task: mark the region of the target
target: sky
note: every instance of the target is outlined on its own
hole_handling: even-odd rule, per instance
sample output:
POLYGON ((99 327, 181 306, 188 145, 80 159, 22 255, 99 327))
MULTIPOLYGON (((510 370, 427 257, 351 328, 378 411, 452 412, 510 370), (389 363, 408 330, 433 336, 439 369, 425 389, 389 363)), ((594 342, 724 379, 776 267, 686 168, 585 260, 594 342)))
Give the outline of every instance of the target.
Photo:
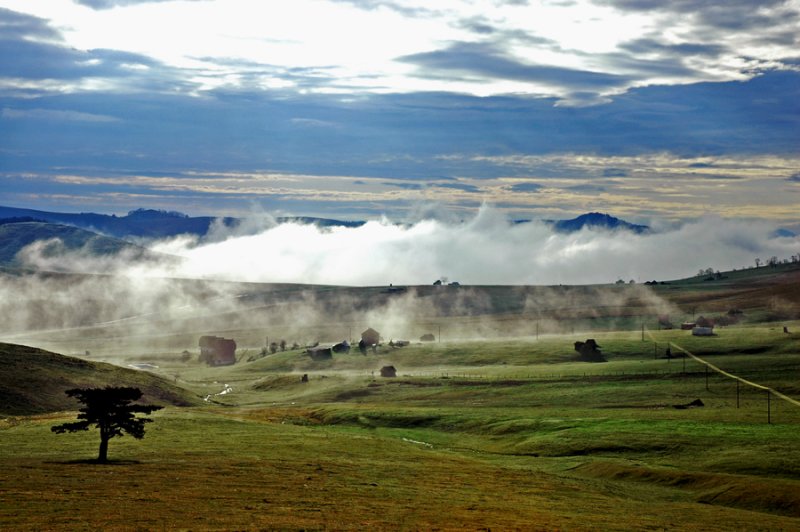
POLYGON ((607 212, 632 222, 653 224, 693 221, 706 217, 767 222, 775 226, 800 228, 800 0, 552 0, 396 0, 0 0, 0 205, 59 211, 125 212, 139 207, 175 210, 189 214, 242 216, 253 213, 375 220, 463 219, 475 216, 484 205, 510 219, 566 219, 587 211, 607 212))

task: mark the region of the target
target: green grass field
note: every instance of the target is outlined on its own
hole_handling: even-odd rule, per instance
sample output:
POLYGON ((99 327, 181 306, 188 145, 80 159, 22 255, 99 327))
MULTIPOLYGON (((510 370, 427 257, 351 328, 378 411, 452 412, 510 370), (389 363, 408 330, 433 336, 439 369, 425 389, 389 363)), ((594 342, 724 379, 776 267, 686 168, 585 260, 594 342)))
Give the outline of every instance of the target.
POLYGON ((416 288, 416 299, 395 299, 380 288, 313 287, 316 304, 329 311, 344 293, 353 300, 375 298, 382 305, 418 303, 422 306, 392 329, 377 325, 390 338, 416 339, 424 332, 442 332, 443 341, 392 348, 386 342, 374 352, 335 355, 331 361, 313 361, 302 348, 260 356, 265 337, 342 340, 384 317, 380 313, 315 315, 302 323, 276 317, 269 298, 278 293, 287 306, 308 287, 280 289, 243 285, 248 311, 222 315, 215 333, 238 339, 238 363, 213 369, 196 361, 197 339, 215 319, 213 315, 181 320, 159 315, 62 330, 25 331, 5 340, 81 355, 82 361, 1 343, 0 422, 0 529, 5 530, 374 530, 795 530, 800 528, 800 406, 710 371, 697 360, 680 356, 678 346, 728 372, 800 401, 800 272, 795 265, 727 272, 723 279, 692 278, 655 286, 517 287, 416 288), (127 437, 111 440, 108 465, 94 464, 99 439, 96 433, 54 435, 49 427, 74 418, 76 406, 61 395, 66 387, 107 384, 137 385, 149 389, 147 400, 171 406, 155 413, 142 441, 127 437), (731 308, 743 311, 738 325, 716 328, 716 336, 699 338, 684 330, 658 330, 658 316, 667 310, 675 323, 701 316, 724 316, 731 308), (589 338, 599 342, 607 363, 580 362, 572 343, 589 338), (136 372, 100 362, 151 364, 149 372, 136 372), (396 366, 397 378, 379 377, 384 365, 396 366))
POLYGON ((797 449, 800 407, 772 398, 768 423, 765 393, 741 388, 737 409, 735 381, 711 374, 707 390, 704 367, 692 360, 663 358, 663 349, 671 341, 731 372, 800 399, 800 337, 770 325, 722 328, 714 338, 693 338, 685 331, 651 331, 642 342, 641 331, 595 334, 608 363, 577 362, 570 335, 530 339, 417 344, 401 349, 381 348, 377 354, 348 354, 318 366, 298 350, 221 368, 163 361, 157 371, 199 396, 215 394, 228 384, 233 390, 197 407, 171 407, 156 413, 143 441, 125 437, 110 442, 111 466, 92 464, 98 442, 96 433, 54 435, 48 428, 71 417, 68 412, 34 416, 9 416, 0 421, 0 523, 4 529, 446 529, 703 529, 797 529, 800 525, 800 454, 797 449), (380 365, 392 363, 399 369, 395 380, 376 376, 380 365), (676 409, 698 398, 704 407, 676 409))

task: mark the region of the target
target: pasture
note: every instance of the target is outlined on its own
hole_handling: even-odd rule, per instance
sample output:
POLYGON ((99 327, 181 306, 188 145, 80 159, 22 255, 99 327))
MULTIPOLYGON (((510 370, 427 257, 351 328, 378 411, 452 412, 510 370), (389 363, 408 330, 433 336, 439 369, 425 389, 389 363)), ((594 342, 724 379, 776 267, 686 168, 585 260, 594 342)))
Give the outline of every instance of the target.
MULTIPOLYGON (((609 362, 579 362, 571 343, 586 339, 586 333, 428 343, 393 349, 384 344, 375 353, 335 355, 332 361, 314 362, 300 350, 288 350, 218 369, 178 360, 180 352, 151 353, 153 372, 207 400, 201 406, 166 409, 155 414, 142 442, 126 437, 111 440, 109 467, 86 462, 96 451, 97 434, 53 435, 48 427, 71 417, 68 412, 34 416, 7 416, 0 421, 0 523, 7 529, 436 529, 451 530, 474 529, 796 529, 800 524, 800 456, 797 449, 800 407, 742 385, 737 393, 736 382, 713 373, 706 378, 705 367, 692 359, 663 357, 670 341, 729 372, 800 399, 800 335, 783 333, 780 323, 719 328, 715 337, 697 338, 678 330, 637 330, 592 332, 609 362), (389 363, 399 370, 396 379, 378 377, 378 370, 389 363), (702 407, 685 407, 699 398, 702 407)), ((792 330, 800 330, 800 322, 784 322, 792 330)))

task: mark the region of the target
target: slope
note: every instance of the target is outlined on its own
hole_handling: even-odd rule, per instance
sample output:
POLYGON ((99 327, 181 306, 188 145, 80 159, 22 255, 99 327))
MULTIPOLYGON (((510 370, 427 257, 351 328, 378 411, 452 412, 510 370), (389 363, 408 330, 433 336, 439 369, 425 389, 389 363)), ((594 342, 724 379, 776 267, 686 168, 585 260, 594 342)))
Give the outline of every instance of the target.
POLYGON ((123 368, 109 364, 90 362, 22 345, 0 343, 0 365, 3 369, 3 377, 0 381, 0 415, 26 415, 73 409, 78 404, 64 394, 65 390, 78 387, 131 386, 140 388, 144 394, 144 401, 163 405, 186 406, 200 404, 200 399, 189 392, 159 377, 146 372, 123 368))

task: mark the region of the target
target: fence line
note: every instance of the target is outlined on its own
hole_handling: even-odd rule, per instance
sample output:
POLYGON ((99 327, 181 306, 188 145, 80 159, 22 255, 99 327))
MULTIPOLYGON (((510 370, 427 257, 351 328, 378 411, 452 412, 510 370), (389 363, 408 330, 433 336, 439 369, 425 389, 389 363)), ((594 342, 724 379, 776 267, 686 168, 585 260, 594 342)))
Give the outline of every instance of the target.
POLYGON ((727 377, 738 381, 746 385, 769 392, 779 398, 796 406, 800 406, 800 402, 785 395, 769 387, 755 383, 738 376, 732 374, 724 370, 705 360, 698 357, 684 348, 673 342, 669 342, 670 345, 679 350, 698 362, 715 371, 727 377))

